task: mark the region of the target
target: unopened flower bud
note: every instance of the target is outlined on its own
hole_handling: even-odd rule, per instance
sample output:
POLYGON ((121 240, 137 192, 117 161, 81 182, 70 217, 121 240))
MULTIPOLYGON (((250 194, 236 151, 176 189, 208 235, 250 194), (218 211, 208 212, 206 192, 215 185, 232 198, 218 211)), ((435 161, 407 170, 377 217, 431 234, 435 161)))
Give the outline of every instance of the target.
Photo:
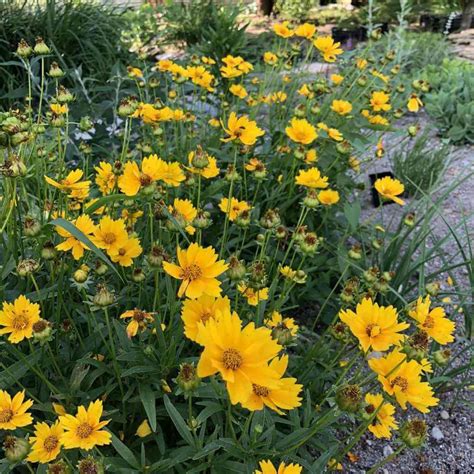
POLYGON ((36 42, 34 48, 34 53, 38 55, 46 55, 50 54, 50 48, 45 44, 44 40, 40 37, 38 37, 37 39, 36 37, 36 42))
POLYGON ((183 392, 187 393, 191 393, 195 391, 199 387, 201 383, 201 379, 197 375, 196 369, 194 365, 188 363, 184 363, 180 365, 179 373, 176 379, 176 382, 183 392))
POLYGON ((133 270, 132 275, 132 280, 137 283, 139 283, 143 282, 146 278, 146 276, 144 272, 141 268, 137 268, 133 270))
POLYGON ((105 472, 102 462, 98 461, 91 456, 87 456, 87 457, 79 461, 77 465, 78 474, 102 474, 105 472))
POLYGON ((120 103, 118 108, 118 112, 119 116, 124 117, 128 117, 132 115, 136 110, 138 106, 138 102, 136 98, 134 97, 128 97, 123 99, 120 103))
POLYGON ((306 107, 304 104, 300 104, 294 108, 294 115, 299 118, 303 118, 306 114, 306 107))
POLYGON ((113 293, 104 285, 98 285, 97 291, 93 298, 93 303, 97 306, 101 307, 105 307, 109 306, 114 303, 115 297, 113 293))
POLYGON ((362 400, 362 391, 358 385, 346 385, 337 391, 335 399, 338 406, 341 410, 351 413, 357 412, 360 408, 362 400))
POLYGON ((317 236, 314 232, 309 232, 304 235, 303 240, 299 243, 299 247, 301 251, 305 254, 310 255, 314 255, 317 250, 320 241, 317 236))
POLYGON ((86 265, 81 265, 81 267, 74 272, 73 277, 74 281, 77 283, 83 283, 87 280, 89 273, 89 267, 86 265))
POLYGON ((350 143, 346 140, 343 141, 338 143, 337 142, 336 148, 337 152, 343 155, 349 155, 352 149, 352 147, 350 143))
POLYGON ((85 132, 93 128, 93 123, 89 116, 85 116, 80 119, 79 126, 80 130, 85 132))
POLYGON ((278 209, 268 209, 265 213, 260 220, 260 223, 263 228, 268 229, 272 229, 279 226, 281 224, 281 220, 278 209))
POLYGON ((198 147, 196 151, 195 152, 191 152, 191 164, 194 168, 198 169, 202 169, 206 168, 209 164, 209 158, 207 153, 203 151, 201 147, 198 147))
POLYGON ((60 78, 64 76, 65 74, 56 62, 53 62, 48 73, 49 76, 53 78, 60 78))
POLYGON ((68 103, 73 101, 74 100, 74 96, 73 95, 69 90, 62 86, 60 86, 57 94, 56 98, 59 103, 68 103))
POLYGON ((354 260, 360 260, 362 257, 362 249, 360 245, 358 244, 354 244, 349 251, 348 254, 349 257, 354 260))
POLYGON ((415 224, 415 217, 416 217, 414 213, 408 213, 405 217, 403 223, 409 227, 413 227, 415 224))
POLYGON ((49 463, 47 466, 47 474, 70 474, 72 473, 71 468, 67 465, 65 461, 61 460, 58 461, 54 463, 49 463))
POLYGON ((413 125, 408 127, 408 134, 413 137, 414 137, 418 134, 419 128, 419 126, 415 125, 413 125))
POLYGON ((439 294, 440 288, 441 286, 439 282, 435 281, 435 282, 428 283, 425 288, 427 293, 431 296, 436 296, 439 294))
POLYGON ((22 259, 24 260, 20 260, 17 266, 17 272, 20 277, 25 277, 34 273, 39 269, 39 263, 33 259, 22 259))
POLYGON ((197 214, 194 220, 193 221, 193 226, 197 228, 198 229, 205 229, 209 227, 212 223, 212 221, 210 218, 210 214, 208 211, 198 210, 197 214))
POLYGON ((250 210, 244 210, 239 213, 235 219, 235 223, 238 227, 242 228, 246 228, 250 225, 251 219, 251 214, 250 210))
POLYGON ((303 200, 303 205, 308 208, 310 209, 314 209, 315 208, 319 205, 319 201, 317 197, 317 191, 313 189, 308 189, 307 194, 303 200))
POLYGON ((240 281, 245 277, 246 273, 246 268, 244 260, 239 260, 237 256, 232 255, 229 260, 229 267, 227 271, 227 275, 231 281, 240 281))
POLYGON ((427 432, 427 428, 426 424, 423 420, 418 418, 414 418, 407 421, 403 425, 400 430, 400 434, 401 438, 406 445, 410 448, 415 448, 419 447, 423 444, 426 437, 427 432))
POLYGON ((435 351, 433 354, 433 358, 436 363, 441 366, 446 366, 448 363, 451 356, 451 350, 449 349, 440 349, 442 350, 435 351))
POLYGON ((301 270, 297 270, 295 275, 294 278, 295 283, 299 284, 303 284, 305 283, 307 279, 307 275, 305 271, 301 270))
POLYGON ((225 177, 226 180, 229 181, 238 181, 240 180, 240 176, 239 174, 233 165, 229 165, 226 172, 225 177))
POLYGON ((33 50, 29 44, 23 39, 19 42, 19 43, 17 47, 16 54, 22 58, 26 58, 30 56, 33 52, 33 50))
POLYGON ((49 241, 43 245, 43 246, 41 250, 41 257, 45 260, 51 260, 55 258, 57 254, 57 252, 53 243, 49 241))
POLYGON ((28 216, 24 218, 23 230, 25 235, 29 237, 34 237, 38 235, 41 231, 41 225, 39 221, 32 217, 28 216))
POLYGON ((108 271, 108 267, 105 263, 100 260, 97 260, 95 265, 94 270, 97 275, 101 276, 105 275, 108 271))
POLYGON ((153 245, 150 252, 147 257, 148 264, 153 268, 161 268, 166 256, 165 252, 162 246, 158 245, 153 245))
POLYGON ((32 327, 33 333, 33 339, 38 342, 42 345, 47 342, 51 341, 52 337, 52 324, 42 318, 34 323, 32 327))

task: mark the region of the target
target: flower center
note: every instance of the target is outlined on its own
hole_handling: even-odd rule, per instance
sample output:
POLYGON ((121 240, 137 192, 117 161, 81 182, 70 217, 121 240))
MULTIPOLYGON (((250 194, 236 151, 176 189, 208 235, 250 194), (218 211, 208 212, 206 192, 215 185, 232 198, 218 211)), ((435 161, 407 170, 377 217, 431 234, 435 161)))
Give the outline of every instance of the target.
POLYGON ((407 390, 408 386, 408 382, 406 378, 404 377, 398 376, 391 382, 392 388, 396 385, 398 385, 404 393, 407 390))
POLYGON ((212 313, 208 311, 204 311, 201 315, 201 321, 204 323, 208 321, 212 316, 212 313))
POLYGON ((224 367, 229 370, 235 370, 239 369, 243 362, 243 359, 240 353, 235 349, 232 348, 224 350, 223 357, 222 359, 224 367))
POLYGON ((140 310, 135 310, 133 314, 133 319, 138 322, 142 322, 145 320, 146 316, 145 312, 144 312, 140 310))
POLYGON ((120 248, 118 252, 120 256, 122 256, 126 255, 126 250, 124 248, 120 248))
POLYGON ((182 278, 185 280, 193 280, 197 279, 202 276, 202 271, 200 267, 199 266, 195 264, 191 264, 182 270, 182 278))
POLYGON ((149 176, 145 174, 141 174, 139 180, 140 178, 140 185, 143 186, 149 186, 151 183, 152 185, 152 178, 149 176))
POLYGON ((24 314, 18 314, 20 315, 16 315, 12 322, 12 325, 15 330, 23 330, 28 327, 29 322, 29 318, 24 314))
POLYGON ((86 423, 81 423, 76 429, 76 434, 79 438, 84 439, 88 437, 92 434, 93 430, 93 428, 90 424, 86 423))
POLYGON ((113 244, 116 240, 116 235, 112 232, 106 232, 103 239, 106 244, 113 244))
POLYGON ((370 337, 374 337, 378 336, 381 332, 380 327, 377 325, 373 324, 369 324, 366 329, 366 334, 370 337))
POLYGON ((266 387, 255 384, 253 384, 253 391, 255 395, 262 397, 267 397, 271 391, 266 387))
POLYGON ((430 329, 434 327, 435 326, 435 322, 433 317, 429 316, 427 316, 423 324, 423 327, 430 329))
POLYGON ((57 436, 51 435, 46 437, 44 441, 43 446, 46 451, 51 452, 57 448, 59 444, 59 441, 57 436))
POLYGON ((13 411, 11 409, 7 408, 0 411, 0 423, 6 423, 10 422, 14 415, 13 411))

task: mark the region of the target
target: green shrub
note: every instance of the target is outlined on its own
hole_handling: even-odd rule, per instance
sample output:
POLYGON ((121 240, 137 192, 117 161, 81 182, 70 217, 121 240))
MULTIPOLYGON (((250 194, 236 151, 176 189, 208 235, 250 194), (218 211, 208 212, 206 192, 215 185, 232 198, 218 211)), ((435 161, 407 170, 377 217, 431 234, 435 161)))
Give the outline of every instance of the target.
POLYGON ((302 20, 308 18, 309 10, 319 4, 319 0, 277 0, 276 5, 276 11, 281 15, 286 18, 297 20, 302 20))

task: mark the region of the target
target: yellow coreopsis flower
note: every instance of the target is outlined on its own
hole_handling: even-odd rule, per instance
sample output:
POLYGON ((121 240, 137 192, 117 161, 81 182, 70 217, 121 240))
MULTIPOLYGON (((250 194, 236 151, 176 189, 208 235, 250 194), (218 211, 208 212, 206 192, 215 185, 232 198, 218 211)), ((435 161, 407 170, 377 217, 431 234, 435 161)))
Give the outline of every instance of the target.
POLYGON ((323 205, 329 206, 337 203, 340 199, 339 193, 337 191, 328 189, 329 190, 323 190, 318 193, 317 197, 319 202, 323 205))
POLYGON ((438 404, 439 400, 433 396, 433 391, 429 383, 421 381, 421 375, 423 368, 419 363, 413 360, 407 362, 405 354, 401 353, 396 349, 386 356, 379 359, 372 359, 368 361, 370 368, 378 374, 378 380, 382 385, 385 392, 394 396, 402 408, 406 410, 408 402, 418 410, 423 413, 429 412, 429 408, 438 404))
POLYGON ((264 460, 259 462, 260 471, 255 469, 254 474, 301 474, 302 470, 302 466, 298 464, 294 464, 292 463, 287 465, 284 461, 279 465, 277 470, 273 464, 270 460, 264 460))
POLYGON ((289 23, 289 21, 285 21, 283 22, 274 24, 273 29, 276 34, 281 37, 285 38, 289 38, 293 36, 295 32, 288 27, 289 23))
POLYGON ((0 390, 0 430, 14 430, 18 428, 30 425, 33 421, 32 415, 26 412, 33 404, 33 400, 25 400, 25 391, 19 392, 12 398, 9 393, 3 390, 0 390))
POLYGON ((423 106, 423 104, 419 97, 415 94, 411 94, 411 95, 407 103, 407 107, 410 112, 418 112, 419 108, 423 106))
POLYGON ((276 357, 270 362, 269 367, 277 374, 277 388, 271 388, 254 383, 251 396, 246 401, 241 403, 243 407, 253 411, 261 410, 266 406, 273 410, 281 415, 285 413, 281 410, 290 410, 300 406, 302 398, 299 395, 303 387, 301 384, 297 384, 297 379, 289 377, 283 378, 288 365, 288 356, 284 355, 280 358, 276 357))
POLYGON ((343 100, 333 100, 331 107, 332 110, 340 115, 345 115, 349 114, 352 110, 352 105, 350 102, 343 100))
POLYGON ((181 316, 184 326, 184 333, 187 338, 191 340, 199 343, 198 333, 199 331, 199 323, 206 324, 209 319, 214 318, 218 318, 221 314, 230 312, 230 300, 226 297, 213 297, 206 295, 202 295, 202 296, 194 300, 189 299, 184 301, 181 312, 181 316))
POLYGON ((234 111, 229 116, 227 128, 223 127, 225 132, 230 136, 221 140, 225 142, 234 140, 238 140, 245 145, 254 145, 259 137, 264 135, 264 131, 258 127, 255 121, 249 120, 248 116, 237 117, 234 111))
MULTIPOLYGON (((198 147, 198 153, 204 153, 208 161, 208 165, 203 168, 197 168, 193 166, 193 160, 197 152, 193 151, 189 152, 188 157, 188 162, 190 166, 188 170, 195 174, 200 174, 204 178, 209 179, 218 176, 220 170, 217 165, 217 161, 215 157, 210 156, 208 153, 203 151, 198 147)), ((220 126, 220 124, 217 120, 217 126, 220 126)))
POLYGON ((72 171, 63 179, 58 182, 47 176, 44 177, 47 183, 51 185, 64 192, 68 193, 69 197, 79 199, 85 199, 88 195, 91 181, 80 181, 83 176, 83 170, 77 169, 72 171))
POLYGON ((330 76, 330 80, 336 85, 338 85, 344 80, 344 76, 337 74, 331 74, 330 76))
POLYGON ((105 249, 109 255, 117 255, 120 249, 124 247, 128 240, 128 235, 124 219, 115 220, 105 215, 99 222, 94 231, 94 236, 93 241, 95 245, 101 249, 105 249))
POLYGON ((391 105, 389 104, 390 96, 386 93, 382 91, 375 91, 371 93, 370 104, 374 112, 384 111, 388 111, 391 109, 391 105))
POLYGON ((36 423, 34 427, 34 436, 30 437, 31 450, 27 458, 29 462, 46 464, 57 458, 61 450, 61 438, 64 432, 63 428, 59 421, 56 421, 53 425, 49 426, 47 423, 43 422, 36 423))
POLYGON ((220 283, 217 277, 226 271, 229 266, 222 260, 217 261, 218 256, 212 247, 204 248, 193 242, 185 251, 178 247, 177 252, 178 261, 179 265, 164 261, 163 266, 166 273, 177 279, 182 280, 178 293, 178 297, 185 295, 189 298, 194 299, 198 298, 203 295, 218 297, 221 292, 220 283))
POLYGON ((117 183, 117 177, 113 170, 112 164, 106 162, 100 161, 99 166, 93 167, 96 171, 96 176, 95 181, 100 190, 103 195, 107 195, 111 193, 114 189, 117 183))
POLYGON ((176 218, 176 215, 180 216, 183 220, 185 225, 185 229, 190 235, 194 235, 195 229, 192 225, 193 220, 197 217, 197 210, 189 199, 178 199, 176 198, 173 203, 173 206, 170 206, 170 211, 176 218))
POLYGON ((398 323, 397 310, 392 306, 384 307, 372 302, 370 298, 365 298, 356 306, 356 312, 349 310, 341 310, 339 314, 340 319, 349 326, 350 331, 357 337, 364 352, 367 352, 371 348, 376 351, 385 351, 393 345, 398 345, 403 339, 403 335, 399 333, 408 328, 409 323, 398 323))
POLYGON ((308 39, 308 40, 312 38, 316 32, 316 26, 312 24, 307 23, 303 23, 305 24, 300 25, 296 28, 294 32, 296 36, 302 37, 308 39))
POLYGON ((233 95, 239 97, 237 98, 243 99, 248 96, 248 94, 244 86, 237 84, 233 84, 229 89, 229 90, 233 95))
POLYGON ((32 337, 34 324, 40 320, 40 308, 39 304, 30 302, 31 301, 22 294, 11 303, 3 302, 2 309, 0 312, 0 326, 4 326, 0 330, 0 335, 9 334, 8 341, 14 344, 21 342, 24 338, 28 339, 32 337))
POLYGON ((167 163, 161 159, 156 155, 150 155, 142 160, 141 166, 140 168, 136 162, 127 161, 124 166, 123 174, 118 178, 118 186, 123 193, 128 196, 136 196, 142 189, 146 189, 153 185, 153 183, 160 179, 163 179, 167 170, 167 163))
POLYGON ((237 288, 238 288, 239 292, 243 294, 243 296, 247 299, 247 303, 251 306, 257 306, 260 301, 264 301, 268 299, 268 294, 269 290, 268 288, 264 288, 257 290, 252 289, 254 288, 247 287, 244 283, 240 283, 237 288))
POLYGON ((163 72, 170 71, 175 63, 172 61, 168 59, 162 59, 157 62, 157 67, 159 71, 163 72))
POLYGON ((287 135, 292 141, 306 145, 310 144, 318 137, 315 127, 312 125, 305 119, 292 118, 289 126, 285 130, 287 135))
POLYGON ((377 438, 391 438, 392 435, 391 430, 398 430, 398 425, 394 418, 395 408, 392 404, 384 402, 383 396, 380 394, 375 394, 367 393, 365 397, 365 401, 367 404, 365 408, 366 413, 370 415, 377 411, 376 417, 368 427, 369 431, 377 438))
POLYGON ((222 198, 219 204, 220 210, 228 215, 228 219, 233 222, 243 211, 247 211, 251 209, 250 205, 245 201, 240 201, 236 198, 232 197, 230 201, 226 198, 222 198))
POLYGON ((129 238, 114 251, 109 250, 107 251, 111 259, 114 263, 118 263, 124 267, 128 267, 132 265, 134 259, 141 255, 143 250, 140 244, 140 240, 134 236, 133 238, 129 238))
POLYGON ((147 419, 146 419, 142 421, 142 422, 138 427, 135 434, 142 439, 152 433, 152 431, 147 419))
POLYGON ((455 323, 447 318, 444 308, 440 307, 436 307, 430 310, 431 299, 429 295, 427 295, 424 300, 421 296, 418 299, 415 307, 409 311, 409 316, 415 319, 418 323, 418 328, 426 333, 437 342, 442 345, 450 343, 454 341, 454 337, 455 323))
POLYGON ((249 323, 242 329, 242 322, 236 313, 225 312, 218 319, 210 318, 205 326, 202 322, 199 329, 199 341, 204 347, 197 368, 197 373, 200 378, 206 377, 219 373, 226 383, 230 398, 231 404, 245 403, 253 393, 253 383, 273 389, 278 388, 278 380, 276 372, 268 366, 268 362, 280 352, 281 347, 271 336, 270 330, 262 327, 256 329, 254 323, 249 323))
POLYGON ((304 159, 305 163, 310 164, 317 162, 318 158, 317 152, 315 149, 311 149, 306 152, 305 157, 304 159))
POLYGON ((306 83, 302 85, 297 91, 298 94, 305 97, 310 97, 314 96, 314 94, 310 89, 306 83))
MULTIPOLYGON (((70 250, 74 259, 79 260, 83 255, 85 250, 89 250, 88 246, 79 240, 68 231, 62 227, 56 226, 57 233, 66 240, 56 246, 56 249, 66 252, 70 250)), ((71 222, 81 233, 91 240, 93 240, 93 235, 96 230, 96 226, 92 220, 88 215, 81 215, 71 222)))
POLYGON ((322 176, 320 172, 316 167, 312 167, 307 170, 300 170, 298 174, 295 179, 295 183, 298 185, 311 188, 317 188, 324 189, 328 187, 328 178, 322 176))
POLYGON ((391 200, 395 202, 400 205, 404 205, 406 203, 401 199, 398 196, 404 192, 404 186, 399 180, 386 176, 387 177, 380 178, 375 181, 374 186, 377 191, 383 198, 391 200))
POLYGON ((323 57, 326 62, 335 62, 337 55, 343 54, 343 50, 340 47, 340 42, 335 42, 331 36, 320 36, 313 41, 314 46, 323 54, 323 57))
MULTIPOLYGON (((270 318, 265 321, 265 325, 271 329, 283 329, 288 330, 290 334, 294 337, 297 333, 299 328, 294 319, 289 317, 283 318, 282 314, 277 311, 273 311, 270 318)), ((279 270, 283 275, 284 268, 290 268, 288 267, 284 267, 279 270)))
POLYGON ((368 61, 366 59, 362 58, 357 58, 356 61, 356 65, 358 69, 365 69, 368 63, 368 61))
POLYGON ((127 66, 127 70, 129 77, 134 78, 143 79, 143 72, 138 68, 137 67, 127 66))
POLYGON ((183 171, 179 162, 165 162, 165 167, 164 167, 162 176, 160 176, 160 180, 169 186, 174 187, 180 186, 181 182, 185 180, 186 177, 183 171))
POLYGON ((267 64, 271 65, 275 65, 278 61, 278 56, 273 53, 268 51, 264 53, 263 58, 264 62, 267 64))
POLYGON ((65 449, 72 449, 77 448, 85 450, 90 450, 97 446, 107 445, 111 443, 111 434, 103 429, 111 420, 100 421, 103 410, 103 406, 102 401, 97 400, 90 403, 87 409, 83 406, 79 406, 77 412, 76 416, 67 414, 60 417, 60 421, 65 431, 61 437, 61 441, 65 449))
POLYGON ((138 332, 142 332, 146 330, 147 324, 154 322, 153 314, 142 310, 137 308, 133 310, 126 311, 120 315, 120 319, 132 319, 127 326, 126 331, 129 338, 136 336, 138 332))
POLYGON ((202 66, 188 66, 186 70, 188 78, 195 84, 211 92, 215 90, 212 86, 215 79, 214 75, 213 75, 202 66))
POLYGON ((51 105, 50 103, 50 108, 54 115, 58 116, 66 114, 68 112, 68 108, 67 104, 61 104, 63 105, 56 103, 52 103, 51 105))
POLYGON ((159 109, 155 108, 152 104, 140 103, 137 108, 132 115, 132 117, 137 118, 141 118, 144 123, 150 124, 158 122, 171 120, 172 116, 172 112, 170 108, 166 107, 159 109))

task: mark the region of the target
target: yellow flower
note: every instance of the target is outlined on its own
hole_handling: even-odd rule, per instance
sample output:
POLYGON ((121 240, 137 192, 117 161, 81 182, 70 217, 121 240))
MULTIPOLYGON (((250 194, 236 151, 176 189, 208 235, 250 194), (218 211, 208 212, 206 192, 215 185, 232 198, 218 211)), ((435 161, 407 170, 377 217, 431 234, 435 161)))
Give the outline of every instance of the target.
POLYGON ((317 152, 315 149, 311 149, 306 152, 304 161, 306 162, 304 163, 310 164, 315 163, 318 159, 317 152))
POLYGON ((0 326, 4 326, 0 330, 0 335, 9 334, 8 341, 14 344, 21 342, 22 340, 31 338, 33 334, 33 325, 40 320, 40 308, 39 304, 30 302, 31 301, 22 294, 11 303, 3 302, 2 310, 0 312, 0 326))
POLYGON ((201 61, 205 64, 213 65, 216 64, 216 61, 210 57, 202 56, 201 59, 201 61))
POLYGON ((290 410, 295 408, 301 406, 301 397, 298 396, 304 386, 297 384, 297 379, 288 377, 282 378, 288 366, 288 356, 284 355, 280 358, 276 357, 269 364, 270 369, 274 371, 276 375, 275 384, 278 386, 275 388, 271 388, 254 383, 252 387, 252 393, 246 401, 241 403, 243 407, 252 411, 263 410, 264 406, 268 407, 281 415, 285 413, 281 410, 290 410))
POLYGON ((132 265, 133 259, 138 257, 142 252, 143 250, 140 244, 140 240, 134 237, 128 239, 114 251, 109 250, 107 251, 110 256, 112 261, 119 264, 124 267, 128 267, 132 265))
POLYGON ((215 79, 214 75, 213 75, 202 66, 188 66, 186 70, 187 72, 187 76, 193 83, 202 87, 212 93, 215 89, 211 86, 215 79))
POLYGON ((371 73, 374 77, 376 77, 380 79, 385 83, 388 83, 389 79, 390 79, 389 76, 387 76, 381 73, 376 70, 372 70, 371 73))
POLYGON ((426 382, 421 382, 421 375, 423 368, 416 360, 406 361, 406 355, 394 350, 385 357, 378 359, 370 359, 368 363, 371 369, 378 374, 378 380, 382 385, 385 392, 395 397, 397 401, 403 409, 407 409, 407 403, 409 403, 416 409, 423 413, 429 412, 429 407, 438 405, 439 400, 433 396, 433 391, 430 385, 426 382))
POLYGON ((209 125, 215 128, 217 128, 221 126, 221 124, 219 120, 215 118, 211 118, 208 122, 209 125))
POLYGON ((366 59, 361 58, 357 58, 356 61, 356 65, 358 69, 365 69, 368 63, 366 59))
POLYGON ((418 328, 426 333, 438 343, 441 345, 445 345, 454 341, 454 337, 455 323, 447 318, 443 307, 439 307, 433 308, 430 312, 430 297, 428 294, 425 299, 419 297, 415 308, 409 312, 409 316, 415 319, 418 323, 418 328))
POLYGON ((12 398, 9 393, 3 390, 0 390, 0 430, 14 430, 18 428, 30 425, 33 421, 31 414, 27 413, 27 411, 33 404, 33 400, 28 400, 24 401, 25 395, 25 391, 19 392, 12 398))
POLYGON ((272 339, 270 331, 266 328, 261 327, 256 329, 254 323, 250 323, 242 329, 242 322, 236 313, 232 314, 230 312, 222 314, 218 319, 210 318, 205 326, 201 323, 199 330, 200 343, 204 346, 197 368, 197 375, 202 378, 219 373, 226 383, 230 398, 232 404, 245 403, 253 393, 253 384, 258 384, 273 389, 278 387, 275 371, 268 366, 268 362, 280 352, 281 347, 276 341, 272 339))
POLYGON ((72 171, 63 179, 58 182, 47 176, 44 177, 47 183, 55 187, 64 192, 69 193, 69 197, 76 198, 84 199, 88 196, 90 184, 90 181, 80 181, 83 175, 83 170, 77 169, 72 171))
POLYGON ((365 298, 357 305, 355 314, 352 310, 341 310, 339 314, 340 319, 349 326, 350 331, 357 337, 364 352, 367 352, 371 348, 376 351, 385 351, 393 345, 398 345, 403 339, 403 335, 399 333, 408 328, 409 323, 398 323, 397 312, 393 306, 384 307, 372 302, 370 298, 365 298))
POLYGON ((181 167, 180 163, 176 162, 164 162, 165 166, 163 170, 163 174, 159 179, 169 186, 176 187, 180 186, 180 183, 186 179, 185 175, 181 167))
POLYGON ((381 136, 377 143, 376 148, 376 154, 377 158, 382 158, 385 153, 385 151, 382 137, 381 136))
POLYGON ((404 186, 399 180, 386 176, 387 177, 380 178, 376 180, 374 186, 377 191, 383 198, 391 200, 400 205, 404 205, 406 203, 397 196, 404 192, 404 186))
POLYGON ((331 107, 332 110, 340 115, 345 115, 349 114, 352 110, 352 105, 350 102, 343 100, 333 100, 331 107))
POLYGON ((300 143, 307 145, 311 143, 318 137, 315 127, 309 123, 306 119, 302 119, 292 118, 289 126, 285 130, 287 135, 291 140, 295 142, 300 143))
POLYGON ((287 94, 285 92, 281 91, 276 91, 278 92, 273 93, 269 98, 270 101, 274 103, 281 103, 285 102, 287 98, 287 94))
POLYGON ((302 466, 292 463, 287 465, 284 461, 278 466, 278 470, 276 469, 270 460, 264 460, 259 462, 260 470, 255 470, 253 474, 300 474, 302 471, 302 466))
POLYGON ((163 179, 167 170, 167 163, 161 159, 156 155, 150 155, 142 160, 141 169, 139 167, 137 163, 129 161, 125 163, 123 173, 118 180, 118 186, 123 193, 128 196, 134 196, 138 194, 141 189, 148 188, 156 181, 160 179, 163 179))
MULTIPOLYGON (((57 245, 56 249, 65 252, 71 250, 72 255, 75 260, 79 260, 83 255, 85 250, 89 250, 89 247, 74 236, 62 227, 56 226, 56 230, 58 234, 66 239, 65 241, 57 245)), ((71 222, 81 233, 91 240, 93 239, 93 235, 96 230, 96 227, 91 218, 87 215, 81 215, 71 222)))
POLYGON ((280 274, 285 278, 292 280, 295 278, 297 271, 293 269, 289 266, 284 266, 280 268, 280 274))
POLYGON ((313 25, 308 23, 304 23, 296 28, 294 32, 296 36, 302 37, 308 39, 308 40, 312 38, 316 32, 316 27, 313 25))
POLYGON ((56 421, 53 425, 49 426, 47 423, 43 422, 36 423, 34 426, 34 436, 30 437, 29 441, 31 444, 31 450, 27 458, 27 461, 35 463, 40 463, 44 464, 56 459, 60 452, 61 448, 61 438, 64 432, 63 428, 59 421, 56 421))
POLYGON ((143 72, 138 68, 130 66, 127 66, 127 70, 128 74, 131 78, 135 78, 142 79, 143 77, 143 72))
POLYGON ((54 115, 59 116, 67 113, 68 112, 68 108, 67 104, 63 104, 63 105, 55 103, 51 103, 53 104, 50 104, 50 108, 54 115))
POLYGON ((124 247, 128 240, 128 235, 125 224, 125 221, 121 219, 114 220, 107 216, 105 216, 100 221, 97 227, 95 228, 93 241, 95 245, 101 249, 105 249, 109 255, 117 255, 120 249, 124 247))
POLYGON ((344 76, 337 74, 331 74, 330 76, 330 80, 336 85, 338 85, 344 80, 344 76))
POLYGON ((181 312, 181 316, 184 326, 184 333, 187 338, 191 340, 199 343, 198 333, 199 331, 199 323, 206 324, 209 319, 213 318, 217 318, 223 313, 230 313, 230 300, 226 297, 213 297, 206 295, 202 295, 202 296, 194 300, 189 299, 184 301, 181 312))
POLYGON ((117 182, 117 178, 114 172, 111 164, 101 161, 98 166, 95 167, 96 172, 96 176, 95 181, 101 192, 104 195, 110 194, 114 189, 117 182))
POLYGON ((144 123, 150 124, 162 121, 167 121, 172 119, 172 111, 167 107, 160 109, 155 108, 152 104, 140 103, 135 111, 132 115, 132 117, 137 118, 141 118, 144 123))
POLYGON ((317 196, 319 202, 323 205, 332 205, 337 203, 340 199, 339 193, 337 191, 328 189, 329 190, 324 190, 319 192, 317 196))
POLYGON ((251 172, 259 171, 260 172, 265 172, 266 169, 264 163, 260 160, 256 158, 251 158, 247 164, 245 165, 245 169, 251 172))
POLYGON ((138 427, 135 434, 142 439, 152 433, 152 431, 150 427, 147 419, 146 419, 142 421, 142 422, 138 427))
POLYGON ((221 140, 225 142, 231 141, 236 139, 241 141, 245 145, 254 145, 259 137, 264 135, 265 132, 257 126, 256 122, 248 119, 248 116, 237 117, 234 111, 229 115, 227 130, 224 126, 224 131, 230 136, 221 140))
POLYGON ((371 108, 372 106, 373 111, 377 112, 382 111, 388 111, 391 109, 391 105, 389 104, 390 96, 382 91, 374 91, 371 95, 370 102, 371 108))
MULTIPOLYGON (((199 174, 203 177, 207 179, 214 178, 212 177, 218 176, 220 170, 217 165, 217 160, 213 157, 208 154, 198 147, 198 153, 204 153, 208 160, 208 165, 202 169, 194 167, 192 165, 193 160, 197 152, 191 150, 188 155, 188 162, 190 166, 188 170, 195 174, 199 174)), ((217 120, 217 126, 220 126, 220 124, 217 120)))
POLYGON ((240 98, 240 99, 244 99, 248 94, 246 90, 242 85, 234 84, 229 89, 230 92, 234 95, 240 98))
POLYGON ((264 53, 263 58, 263 59, 265 63, 271 65, 275 65, 278 61, 278 57, 273 53, 268 51, 264 53))
POLYGON ((53 401, 52 405, 54 412, 58 415, 65 415, 66 413, 64 406, 58 403, 54 403, 53 401))
POLYGON ((371 433, 373 433, 376 438, 391 438, 391 429, 395 430, 399 429, 394 416, 395 408, 391 403, 385 403, 382 394, 375 394, 367 393, 365 396, 365 400, 367 404, 365 408, 366 413, 370 415, 377 411, 375 418, 368 428, 371 433))
POLYGON ((264 301, 268 299, 268 288, 264 288, 257 290, 248 287, 243 283, 239 283, 238 288, 239 292, 243 294, 247 299, 247 303, 251 306, 257 306, 260 301, 264 301))
POLYGON ((220 296, 221 290, 220 283, 216 278, 226 271, 228 266, 223 260, 217 261, 218 256, 212 247, 204 248, 193 242, 186 250, 177 249, 178 265, 163 261, 163 267, 166 273, 177 279, 182 280, 178 293, 178 297, 185 295, 189 298, 194 299, 198 298, 203 295, 207 295, 216 297, 220 296))
POLYGON ((234 221, 243 211, 247 211, 251 209, 250 205, 245 201, 238 201, 236 198, 232 197, 230 203, 229 202, 228 198, 222 198, 219 204, 219 207, 221 211, 227 214, 230 221, 234 221))
POLYGON ((170 71, 171 69, 174 64, 174 62, 168 59, 163 59, 157 62, 157 68, 162 72, 170 71))
POLYGON ((328 178, 321 176, 320 171, 316 167, 312 167, 307 170, 300 170, 298 174, 295 179, 295 183, 298 185, 311 188, 317 188, 324 189, 328 187, 328 178))
POLYGON ((102 401, 97 400, 90 403, 87 409, 83 406, 79 406, 77 412, 76 416, 67 414, 60 417, 60 421, 65 431, 61 437, 61 441, 65 449, 72 449, 77 448, 85 450, 91 450, 96 446, 107 445, 111 443, 111 434, 101 429, 108 424, 110 420, 100 421, 102 415, 103 409, 102 401))
POLYGON ((121 216, 124 221, 125 219, 126 225, 127 223, 127 228, 132 228, 139 218, 143 216, 144 212, 140 210, 133 211, 133 210, 126 209, 122 209, 121 216))
MULTIPOLYGON (((281 314, 277 311, 273 311, 270 318, 265 321, 265 325, 271 329, 284 329, 288 330, 293 338, 297 334, 299 327, 295 322, 294 318, 283 318, 281 314)), ((280 272, 284 269, 282 268, 280 272)))
POLYGON ((337 129, 333 128, 329 128, 326 130, 329 137, 330 138, 336 141, 343 141, 343 136, 341 132, 337 129))
POLYGON ((314 95, 312 91, 311 91, 306 83, 305 82, 297 91, 298 94, 305 97, 311 97, 314 95))
POLYGON ((407 107, 410 112, 418 112, 420 107, 424 106, 422 102, 416 94, 411 94, 407 104, 407 107))
POLYGON ((192 225, 193 220, 197 217, 197 210, 189 199, 175 199, 172 208, 170 205, 170 211, 175 217, 176 213, 183 218, 185 226, 185 230, 191 235, 194 235, 195 229, 192 225))
POLYGON ((274 24, 273 29, 276 34, 281 37, 286 38, 292 37, 294 33, 289 27, 288 29, 289 22, 287 21, 283 21, 285 22, 274 24))
POLYGON ((331 36, 321 36, 313 41, 314 46, 323 54, 323 57, 326 62, 335 62, 337 55, 343 54, 343 50, 340 47, 340 43, 338 42, 335 43, 331 36))
POLYGON ((126 331, 129 338, 136 336, 139 331, 142 332, 146 329, 148 323, 152 323, 154 320, 152 313, 149 313, 139 309, 135 308, 134 310, 130 310, 126 311, 120 315, 120 319, 132 319, 127 326, 126 331))

